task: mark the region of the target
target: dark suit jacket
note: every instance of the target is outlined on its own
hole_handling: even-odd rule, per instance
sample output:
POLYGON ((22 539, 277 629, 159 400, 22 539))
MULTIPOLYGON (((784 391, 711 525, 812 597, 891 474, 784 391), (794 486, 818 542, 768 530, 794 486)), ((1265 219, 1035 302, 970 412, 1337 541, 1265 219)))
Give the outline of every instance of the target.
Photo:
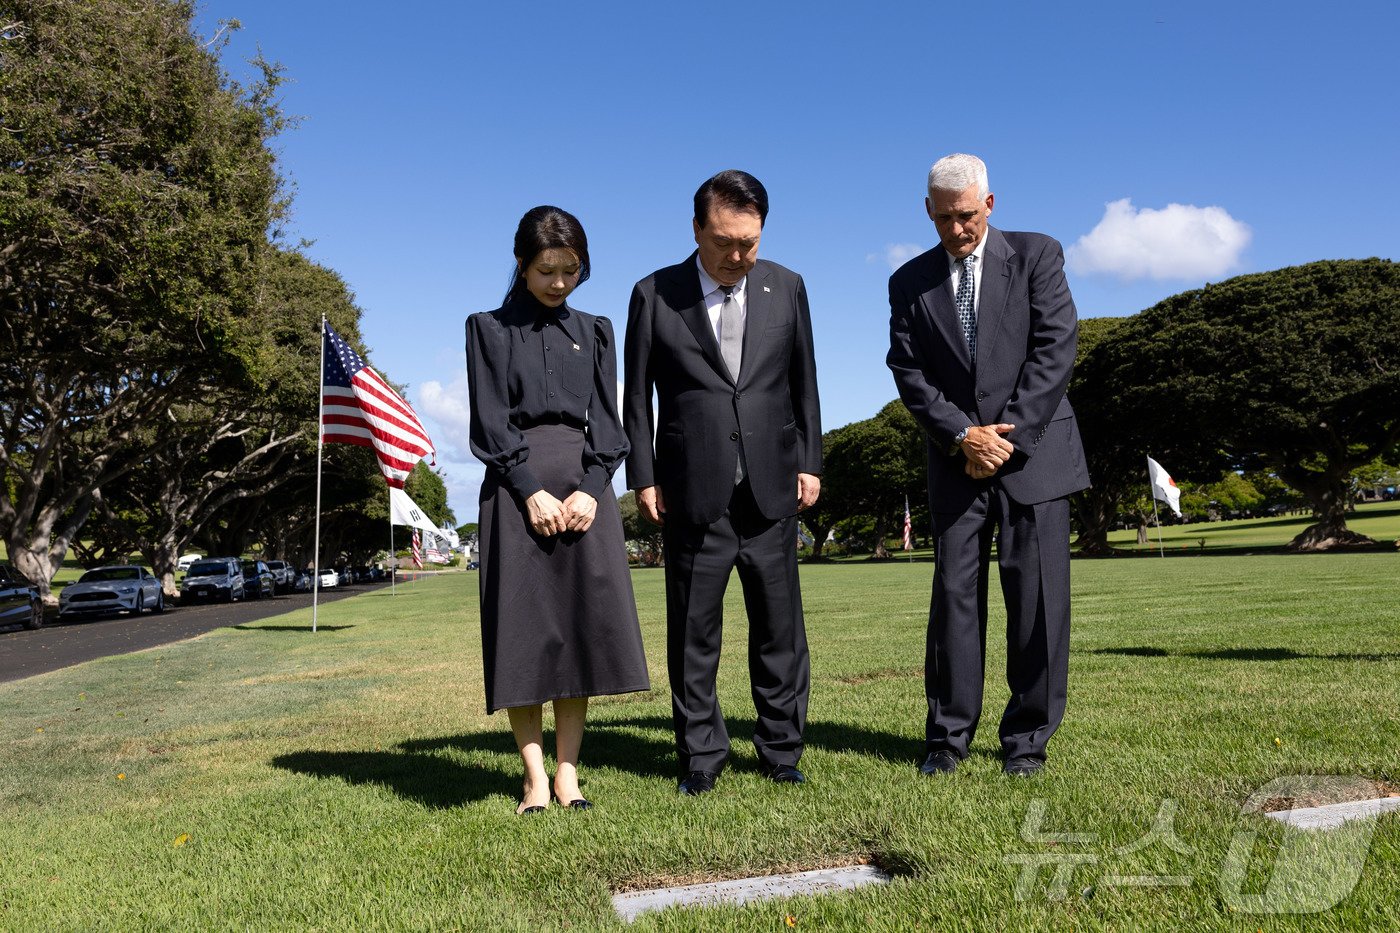
POLYGON ((624 347, 625 384, 622 415, 632 450, 626 462, 629 488, 660 485, 668 512, 694 524, 708 524, 718 519, 731 502, 740 437, 753 496, 764 517, 775 519, 795 514, 797 507, 797 472, 821 473, 821 428, 811 325, 805 286, 799 275, 775 263, 759 260, 747 277, 747 311, 740 377, 736 386, 725 365, 701 295, 695 253, 683 262, 660 270, 636 284, 631 297, 624 347), (659 402, 653 411, 653 387, 659 402))
POLYGON ((887 359, 902 400, 928 435, 930 504, 938 512, 960 513, 991 480, 973 480, 964 473, 965 456, 948 452, 957 433, 973 424, 1013 423, 1017 428, 1007 436, 1016 451, 996 475, 1009 497, 1022 504, 1034 504, 1066 496, 1090 485, 1080 435, 1066 392, 1076 354, 1078 317, 1063 273, 1063 252, 1058 242, 1042 234, 1007 232, 988 227, 978 304, 977 359, 973 366, 955 309, 946 250, 940 245, 902 265, 889 279, 891 346, 887 359))

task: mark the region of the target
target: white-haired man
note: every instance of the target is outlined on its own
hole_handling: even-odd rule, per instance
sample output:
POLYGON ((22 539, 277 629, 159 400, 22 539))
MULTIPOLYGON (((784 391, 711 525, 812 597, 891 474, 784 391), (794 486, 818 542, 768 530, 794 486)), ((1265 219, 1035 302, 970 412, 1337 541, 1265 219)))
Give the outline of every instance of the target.
POLYGON ((1069 495, 1090 485, 1078 429, 1066 392, 1076 352, 1077 314, 1063 274, 1063 253, 1058 241, 1040 234, 1001 231, 987 224, 994 202, 982 159, 957 153, 936 161, 929 174, 926 206, 941 243, 902 266, 890 277, 891 347, 887 359, 902 400, 927 434, 929 498, 935 539, 935 570, 926 649, 927 757, 920 770, 929 775, 953 773, 968 753, 982 709, 989 553, 994 533, 1007 616, 1007 679, 1012 694, 999 726, 1006 775, 1030 776, 1044 765, 1048 740, 1062 721, 1066 702, 1070 610, 1069 495))

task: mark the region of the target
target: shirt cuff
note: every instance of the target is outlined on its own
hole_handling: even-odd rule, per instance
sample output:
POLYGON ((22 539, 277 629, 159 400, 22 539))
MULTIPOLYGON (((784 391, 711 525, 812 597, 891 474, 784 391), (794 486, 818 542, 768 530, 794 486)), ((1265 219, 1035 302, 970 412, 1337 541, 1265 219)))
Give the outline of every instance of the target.
POLYGON ((503 481, 522 503, 535 493, 541 491, 543 487, 531 470, 525 463, 519 463, 503 474, 503 481))
POLYGON ((600 500, 604 489, 608 486, 610 478, 606 469, 598 464, 592 464, 586 470, 584 476, 577 490, 591 496, 596 500, 600 500))

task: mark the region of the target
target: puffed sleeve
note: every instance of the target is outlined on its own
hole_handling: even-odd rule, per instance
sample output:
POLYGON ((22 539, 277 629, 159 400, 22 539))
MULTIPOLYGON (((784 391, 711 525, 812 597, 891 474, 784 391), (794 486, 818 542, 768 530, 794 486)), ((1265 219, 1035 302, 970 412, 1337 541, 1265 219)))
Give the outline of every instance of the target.
POLYGON ((631 449, 622 427, 617 407, 617 375, 612 324, 608 319, 600 316, 594 320, 594 367, 593 394, 588 413, 588 426, 583 457, 585 472, 578 489, 598 499, 608 485, 614 472, 631 449))
POLYGON ((490 312, 468 316, 466 326, 466 348, 470 413, 470 447, 473 453, 500 476, 501 480, 522 502, 543 488, 527 464, 529 446, 522 433, 510 420, 511 408, 508 386, 510 355, 509 331, 490 312))

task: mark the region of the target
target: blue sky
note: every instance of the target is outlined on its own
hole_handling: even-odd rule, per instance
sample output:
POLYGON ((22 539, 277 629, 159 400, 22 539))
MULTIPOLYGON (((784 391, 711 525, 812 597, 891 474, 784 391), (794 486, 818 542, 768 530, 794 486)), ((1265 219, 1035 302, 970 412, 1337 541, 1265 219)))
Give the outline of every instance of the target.
POLYGON ((896 395, 886 367, 889 262, 937 242, 921 203, 928 166, 949 151, 973 151, 989 163, 995 226, 1053 234, 1068 248, 1070 285, 1082 317, 1133 313, 1171 294, 1234 275, 1327 258, 1395 257, 1400 239, 1400 121, 1395 118, 1400 7, 1376 1, 1348 4, 1151 2, 970 4, 968 17, 935 3, 693 5, 622 2, 587 5, 206 0, 196 23, 209 36, 222 18, 242 21, 224 57, 236 77, 257 49, 287 68, 283 107, 302 121, 277 142, 284 172, 297 186, 290 237, 312 239, 309 256, 343 274, 357 295, 372 364, 401 384, 432 431, 458 521, 474 520, 482 467, 467 451, 463 318, 498 306, 511 269, 511 236, 523 211, 550 202, 577 214, 589 234, 594 276, 570 299, 578 308, 612 317, 620 337, 633 282, 690 254, 690 199, 699 183, 721 168, 744 168, 765 182, 772 204, 760 254, 804 274, 811 298, 825 429, 868 417, 896 395))

